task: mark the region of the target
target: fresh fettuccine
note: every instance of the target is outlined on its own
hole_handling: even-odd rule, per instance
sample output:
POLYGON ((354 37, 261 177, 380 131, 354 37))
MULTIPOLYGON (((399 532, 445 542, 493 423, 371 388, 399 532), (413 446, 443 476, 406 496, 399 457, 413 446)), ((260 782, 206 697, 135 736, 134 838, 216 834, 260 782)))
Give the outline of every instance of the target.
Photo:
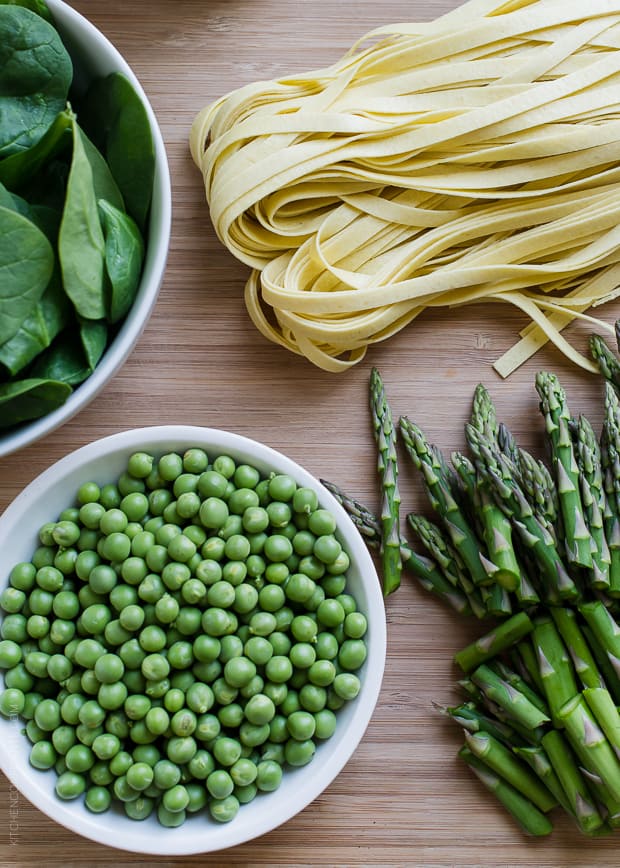
POLYGON ((202 172, 214 228, 226 248, 253 269, 245 290, 251 320, 266 337, 304 356, 323 369, 337 372, 361 361, 369 344, 388 338, 428 308, 492 302, 512 303, 531 319, 516 345, 494 365, 506 377, 549 339, 582 368, 595 369, 560 333, 577 316, 613 333, 612 326, 585 313, 620 294, 620 0, 473 0, 430 23, 392 25, 370 33, 333 66, 303 75, 242 87, 205 108, 194 120, 190 141, 193 158, 202 172))

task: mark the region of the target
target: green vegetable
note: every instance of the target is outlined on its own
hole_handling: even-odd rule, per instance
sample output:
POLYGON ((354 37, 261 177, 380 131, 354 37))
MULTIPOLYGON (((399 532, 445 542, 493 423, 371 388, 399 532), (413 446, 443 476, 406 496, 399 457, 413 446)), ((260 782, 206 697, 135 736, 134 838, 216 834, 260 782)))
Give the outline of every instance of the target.
POLYGON ((31 147, 41 138, 58 113, 64 109, 72 79, 73 70, 71 60, 55 28, 38 14, 20 6, 0 5, 0 116, 2 120, 0 127, 0 159, 31 147))
POLYGON ((141 235, 134 221, 126 214, 103 199, 99 199, 98 204, 105 240, 105 265, 111 288, 108 317, 109 321, 113 323, 117 322, 127 314, 135 298, 141 273, 144 254, 144 247, 141 235))
POLYGON ((146 231, 151 202, 155 164, 154 146, 147 114, 142 102, 125 76, 120 73, 113 73, 107 77, 94 82, 85 96, 82 112, 85 128, 99 149, 105 156, 124 198, 128 214, 135 220, 141 232, 146 231))
POLYGON ((99 93, 99 81, 92 81, 93 99, 78 99, 72 107, 67 101, 73 77, 72 63, 43 0, 24 0, 14 3, 0 2, 0 383, 4 413, 1 427, 11 427, 42 415, 64 402, 78 384, 91 375, 115 332, 114 328, 127 314, 137 293, 144 256, 144 241, 140 230, 127 212, 123 192, 127 191, 132 210, 144 231, 150 204, 154 173, 154 151, 148 115, 129 81, 122 76, 110 75, 99 93), (85 133, 78 117, 88 123, 89 131, 111 155, 111 164, 85 133), (105 101, 95 98, 105 92, 105 101))
POLYGON ((52 275, 54 260, 52 248, 44 234, 28 219, 15 211, 0 206, 0 344, 10 340, 18 331, 25 319, 42 296, 52 275))
POLYGON ((330 738, 337 725, 336 711, 360 693, 368 623, 347 587, 348 558, 336 536, 336 518, 288 475, 265 475, 226 456, 208 456, 201 450, 189 450, 183 455, 134 453, 116 482, 105 486, 86 479, 77 487, 75 504, 39 528, 39 546, 30 562, 16 564, 0 597, 4 615, 0 632, 0 665, 5 671, 0 713, 31 721, 25 732, 32 742, 31 764, 38 769, 56 769, 56 793, 60 799, 83 798, 87 808, 96 813, 122 803, 129 818, 142 819, 154 810, 164 826, 180 826, 187 813, 203 811, 219 822, 229 822, 242 804, 279 786, 286 766, 303 766, 313 759, 317 742, 330 738), (260 502, 266 519, 260 533, 245 534, 243 516, 260 502), (289 564, 298 533, 308 533, 311 553, 289 564), (176 505, 187 495, 196 495, 198 508, 183 516, 176 505), (167 494, 160 516, 152 516, 153 495, 167 494), (265 566, 253 577, 246 566, 259 557, 265 566), (280 507, 290 504, 285 536, 280 507))

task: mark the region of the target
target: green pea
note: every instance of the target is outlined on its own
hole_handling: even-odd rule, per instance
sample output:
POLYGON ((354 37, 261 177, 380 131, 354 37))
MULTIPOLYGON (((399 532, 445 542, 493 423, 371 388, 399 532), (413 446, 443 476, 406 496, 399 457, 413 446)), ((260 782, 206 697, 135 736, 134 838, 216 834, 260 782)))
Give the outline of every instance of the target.
POLYGON ((189 762, 196 752, 197 746, 195 739, 191 736, 174 736, 169 739, 166 747, 168 759, 180 765, 189 762))
POLYGON ((305 765, 311 761, 316 750, 316 745, 312 739, 301 741, 290 738, 285 745, 285 754, 286 762, 292 766, 297 767, 305 765))
POLYGON ((343 669, 355 671, 363 665, 367 655, 367 649, 365 643, 360 639, 346 639, 340 647, 338 658, 338 662, 343 669))
POLYGON ((346 700, 354 699, 358 694, 361 688, 361 684, 359 678, 352 673, 347 672, 337 674, 333 683, 333 688, 337 695, 346 700))
POLYGON ((217 769, 210 774, 206 781, 206 787, 212 797, 217 800, 223 800, 233 792, 234 786, 234 782, 230 774, 226 771, 222 769, 217 769))
POLYGON ((205 742, 211 741, 220 733, 221 725, 218 717, 213 714, 207 713, 198 716, 196 729, 194 734, 195 738, 205 742))
POLYGON ((6 717, 14 717, 22 712, 25 704, 25 697, 23 691, 17 688, 11 688, 9 687, 0 694, 0 713, 6 717))
POLYGON ((87 771, 91 768, 95 761, 94 755, 92 750, 84 744, 75 744, 70 747, 65 756, 66 767, 71 771, 81 773, 87 771))
POLYGON ((84 802, 85 806, 93 813, 102 813, 108 810, 111 804, 111 794, 105 786, 91 786, 86 792, 84 802))
POLYGON ((72 800, 77 798, 84 793, 86 786, 86 778, 81 774, 69 771, 64 771, 57 779, 55 786, 55 791, 59 798, 66 800, 72 800))
POLYGON ((0 668, 7 669, 14 667, 22 660, 22 651, 19 644, 11 640, 3 639, 5 640, 0 641, 0 668))
POLYGON ((259 790, 265 792, 273 792, 280 786, 282 779, 283 771, 280 765, 276 762, 269 760, 264 760, 258 763, 257 769, 256 784, 259 790))
POLYGON ((9 575, 9 583, 13 588, 24 591, 28 591, 32 589, 35 583, 36 572, 36 568, 34 564, 29 562, 20 562, 13 567, 9 575))
POLYGON ((258 792, 258 790, 255 784, 250 784, 243 786, 234 786, 234 796, 240 804, 248 804, 254 799, 258 792))
POLYGON ((20 612, 26 601, 26 595, 24 592, 13 587, 6 587, 0 594, 0 607, 6 612, 10 614, 15 614, 20 612))
POLYGON ((41 701, 35 710, 34 719, 37 725, 43 730, 47 732, 52 731, 60 725, 61 716, 59 704, 50 697, 41 701))
POLYGON ((56 751, 52 743, 46 740, 40 740, 34 744, 30 752, 29 760, 31 765, 35 768, 42 770, 46 770, 52 768, 55 764, 58 758, 56 751))
POLYGON ((163 803, 160 803, 157 808, 157 816, 160 823, 165 827, 172 828, 181 826, 185 822, 186 816, 186 812, 183 810, 173 812, 166 809, 163 803))
POLYGON ((252 724, 260 726, 271 722, 275 715, 275 705, 272 699, 268 696, 264 694, 257 694, 249 699, 245 707, 245 718, 252 724))
POLYGON ((268 680, 278 684, 284 683, 290 679, 293 671, 293 665, 288 657, 281 655, 275 655, 265 664, 265 673, 268 680))
POLYGON ((244 711, 242 705, 236 702, 229 702, 229 703, 220 708, 217 715, 222 727, 230 729, 237 729, 242 724, 244 717, 244 711))

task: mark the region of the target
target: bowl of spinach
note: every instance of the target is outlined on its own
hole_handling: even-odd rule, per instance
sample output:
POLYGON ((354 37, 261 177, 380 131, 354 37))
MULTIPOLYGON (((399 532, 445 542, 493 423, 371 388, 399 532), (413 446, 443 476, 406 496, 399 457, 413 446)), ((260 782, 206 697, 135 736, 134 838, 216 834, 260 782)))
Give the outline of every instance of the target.
POLYGON ((171 193, 167 155, 155 114, 137 78, 115 47, 86 19, 61 0, 0 0, 0 457, 29 444, 63 424, 89 402, 118 370, 136 344, 156 301, 164 273, 170 237, 171 193))

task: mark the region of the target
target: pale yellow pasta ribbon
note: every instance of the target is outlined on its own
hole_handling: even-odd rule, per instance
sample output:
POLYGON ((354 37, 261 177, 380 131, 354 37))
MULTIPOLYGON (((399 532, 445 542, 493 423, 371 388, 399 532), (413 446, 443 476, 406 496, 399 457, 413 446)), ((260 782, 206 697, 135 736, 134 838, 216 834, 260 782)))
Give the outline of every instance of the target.
POLYGON ((560 332, 576 317, 613 333, 610 325, 585 312, 620 295, 620 0, 473 0, 432 22, 389 25, 366 35, 341 59, 326 69, 242 87, 203 109, 195 119, 190 136, 191 155, 202 172, 213 224, 222 243, 253 270, 244 292, 250 317, 263 335, 328 371, 343 371, 361 360, 370 344, 387 339, 429 308, 491 302, 511 303, 531 319, 516 345, 494 364, 497 372, 506 377, 549 340, 577 364, 594 371, 594 364, 576 350, 560 332))

